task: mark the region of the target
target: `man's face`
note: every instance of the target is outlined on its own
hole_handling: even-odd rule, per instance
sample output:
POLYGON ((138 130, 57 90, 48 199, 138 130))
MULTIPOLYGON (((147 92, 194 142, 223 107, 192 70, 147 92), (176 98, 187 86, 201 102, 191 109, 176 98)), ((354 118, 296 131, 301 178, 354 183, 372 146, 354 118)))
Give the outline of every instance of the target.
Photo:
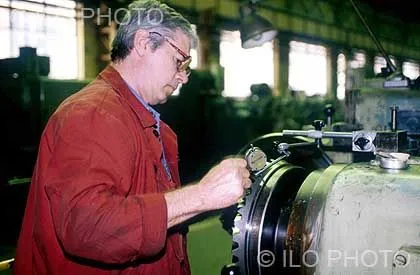
POLYGON ((152 105, 165 103, 167 99, 179 85, 187 83, 188 79, 187 71, 182 69, 183 61, 186 60, 190 50, 190 42, 187 36, 181 31, 177 30, 171 38, 159 33, 150 33, 150 35, 160 35, 163 40, 162 45, 155 50, 149 51, 145 60, 147 63, 147 79, 140 80, 144 86, 144 96, 147 102, 152 105))

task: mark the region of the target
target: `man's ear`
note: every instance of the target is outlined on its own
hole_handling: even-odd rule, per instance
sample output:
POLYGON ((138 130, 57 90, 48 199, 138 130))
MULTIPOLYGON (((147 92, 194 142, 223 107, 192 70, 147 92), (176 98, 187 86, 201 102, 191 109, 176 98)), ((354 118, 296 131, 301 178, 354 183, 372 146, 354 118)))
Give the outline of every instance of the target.
POLYGON ((149 32, 141 29, 137 31, 136 32, 134 39, 134 46, 133 44, 134 49, 136 52, 140 57, 145 55, 146 52, 150 46, 148 42, 149 42, 149 32))

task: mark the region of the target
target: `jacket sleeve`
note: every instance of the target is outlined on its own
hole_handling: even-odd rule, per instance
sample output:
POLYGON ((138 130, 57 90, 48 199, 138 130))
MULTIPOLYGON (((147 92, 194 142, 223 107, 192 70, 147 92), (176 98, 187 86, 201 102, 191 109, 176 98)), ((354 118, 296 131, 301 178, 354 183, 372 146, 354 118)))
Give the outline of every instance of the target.
MULTIPOLYGON (((135 143, 128 127, 120 120, 114 116, 102 113, 95 109, 77 108, 72 109, 71 115, 65 114, 47 127, 54 127, 49 141, 52 157, 42 176, 46 182, 45 187, 57 236, 64 251, 69 254, 78 257, 110 264, 117 264, 124 263, 155 255, 163 249, 166 241, 167 223, 167 208, 164 194, 156 193, 127 196, 131 185, 131 177, 126 177, 133 174, 133 169, 138 169, 134 163, 134 151, 135 143)), ((145 184, 148 179, 140 179, 145 182, 135 184, 145 184)))

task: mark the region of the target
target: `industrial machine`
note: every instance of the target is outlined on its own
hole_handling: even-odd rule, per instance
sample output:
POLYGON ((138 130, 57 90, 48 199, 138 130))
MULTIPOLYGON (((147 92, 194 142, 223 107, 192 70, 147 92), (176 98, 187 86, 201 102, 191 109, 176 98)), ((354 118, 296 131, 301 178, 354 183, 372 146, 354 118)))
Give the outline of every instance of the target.
POLYGON ((248 163, 253 183, 245 198, 238 205, 232 233, 232 264, 223 267, 222 274, 358 274, 420 274, 420 215, 418 211, 420 204, 420 158, 408 154, 407 130, 395 130, 397 109, 393 108, 391 112, 393 131, 380 131, 328 132, 322 130, 323 123, 319 121, 314 122, 315 130, 295 131, 285 130, 281 133, 268 134, 253 141, 241 151, 248 163), (365 161, 345 163, 334 163, 330 157, 334 139, 350 141, 349 154, 366 154, 365 161))

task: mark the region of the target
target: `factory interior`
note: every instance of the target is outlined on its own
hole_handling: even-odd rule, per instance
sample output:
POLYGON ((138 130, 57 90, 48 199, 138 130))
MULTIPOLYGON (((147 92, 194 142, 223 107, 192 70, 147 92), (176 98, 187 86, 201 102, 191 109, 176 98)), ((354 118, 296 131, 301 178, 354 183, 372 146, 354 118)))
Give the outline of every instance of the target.
MULTIPOLYGON (((356 0, 161 0, 185 16, 192 24, 199 39, 197 47, 191 49, 191 72, 188 83, 179 86, 164 104, 153 106, 178 136, 179 170, 182 185, 199 181, 209 169, 228 156, 245 156, 257 187, 247 194, 245 205, 205 213, 189 220, 188 249, 192 275, 243 274, 420 274, 420 92, 420 17, 414 1, 356 0), (388 266, 359 265, 349 270, 337 265, 330 267, 321 255, 317 266, 286 267, 280 264, 265 266, 254 259, 262 251, 275 251, 276 259, 285 259, 279 247, 300 246, 300 256, 306 248, 321 252, 335 245, 350 246, 350 240, 360 247, 379 250, 384 243, 390 244, 389 261, 400 259, 400 252, 405 250, 411 260, 398 270, 398 262, 388 266), (297 204, 312 180, 328 182, 330 190, 321 203, 308 195, 309 204, 302 208, 297 204), (297 235, 305 234, 306 222, 313 222, 311 231, 319 230, 317 249, 297 235), (322 229, 317 228, 311 209, 325 209, 322 229), (393 153, 402 153, 410 159, 398 159, 398 167, 386 166, 397 158, 388 156, 393 153), (353 219, 354 203, 345 200, 350 196, 359 201, 358 219, 353 219), (251 162, 260 152, 265 160, 262 166, 252 167, 251 162), (288 237, 263 235, 273 227, 275 232, 284 230, 288 237), (392 187, 386 197, 377 197, 388 190, 378 188, 375 182, 392 187), (258 225, 260 229, 249 229, 247 224, 237 221, 238 214, 246 222, 258 225), (343 226, 330 225, 337 219, 343 226), (388 232, 375 235, 372 230, 388 232), (368 235, 372 241, 361 242, 368 235), (335 177, 329 176, 335 167, 335 177), (341 186, 342 181, 350 184, 341 186)), ((111 47, 123 12, 131 0, 0 0, 0 73, 1 121, 4 142, 0 156, 0 208, 2 212, 0 238, 0 274, 12 274, 13 260, 41 135, 49 118, 63 100, 89 84, 111 61, 111 47)))

